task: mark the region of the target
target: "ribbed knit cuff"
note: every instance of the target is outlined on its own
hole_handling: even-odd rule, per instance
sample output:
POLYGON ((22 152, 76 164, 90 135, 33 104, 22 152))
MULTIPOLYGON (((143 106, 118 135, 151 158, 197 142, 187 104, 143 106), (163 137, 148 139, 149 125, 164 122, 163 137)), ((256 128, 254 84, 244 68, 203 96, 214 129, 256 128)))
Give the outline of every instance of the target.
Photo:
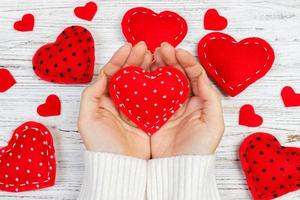
POLYGON ((82 187, 79 195, 78 200, 120 200, 124 199, 137 200, 144 200, 146 189, 147 161, 130 157, 119 155, 106 153, 94 152, 86 151, 85 156, 85 170, 84 174, 82 187))
POLYGON ((207 156, 181 156, 166 158, 156 159, 148 161, 148 170, 147 193, 148 200, 218 200, 220 199, 215 179, 215 174, 214 170, 215 166, 215 155, 209 155, 207 156))

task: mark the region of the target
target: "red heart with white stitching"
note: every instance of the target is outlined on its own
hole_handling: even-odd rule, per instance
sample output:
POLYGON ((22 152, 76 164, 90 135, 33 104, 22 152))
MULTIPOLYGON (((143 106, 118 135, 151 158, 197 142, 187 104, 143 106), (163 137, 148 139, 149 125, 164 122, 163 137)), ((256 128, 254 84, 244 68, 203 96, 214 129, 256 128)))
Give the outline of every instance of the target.
POLYGON ((273 49, 265 40, 258 38, 247 38, 237 43, 234 38, 226 34, 217 32, 213 32, 208 34, 199 41, 198 48, 198 56, 201 63, 208 73, 224 91, 226 93, 231 96, 235 96, 240 93, 253 83, 264 76, 271 68, 275 58, 273 49))
POLYGON ((187 32, 188 27, 185 19, 180 16, 176 13, 169 11, 164 11, 160 13, 156 13, 151 10, 147 8, 140 7, 136 7, 127 11, 123 18, 122 23, 122 31, 128 42, 132 43, 134 45, 140 41, 145 41, 150 51, 153 52, 156 48, 160 46, 162 42, 167 42, 176 47, 184 38, 187 32))
POLYGON ((240 159, 247 181, 248 187, 252 194, 254 200, 269 200, 293 191, 300 189, 300 148, 292 147, 287 147, 281 146, 277 139, 273 135, 265 133, 254 133, 246 138, 240 146, 240 159))
POLYGON ((56 169, 55 152, 51 134, 45 126, 36 122, 26 122, 17 128, 14 132, 7 146, 0 149, 0 191, 17 192, 33 190, 53 186, 55 182, 56 169))
POLYGON ((127 117, 148 134, 152 135, 161 128, 176 111, 176 110, 180 108, 187 98, 189 93, 189 84, 185 75, 174 67, 170 67, 168 66, 160 68, 152 72, 147 72, 142 69, 143 68, 130 66, 122 69, 113 76, 110 82, 110 95, 117 108, 123 112, 127 117))
POLYGON ((86 29, 80 26, 72 26, 65 29, 58 37, 54 43, 49 43, 39 48, 33 57, 32 62, 34 71, 41 79, 52 82, 56 83, 65 84, 74 84, 87 83, 91 81, 93 77, 94 65, 95 58, 94 51, 94 40, 90 32, 86 29))

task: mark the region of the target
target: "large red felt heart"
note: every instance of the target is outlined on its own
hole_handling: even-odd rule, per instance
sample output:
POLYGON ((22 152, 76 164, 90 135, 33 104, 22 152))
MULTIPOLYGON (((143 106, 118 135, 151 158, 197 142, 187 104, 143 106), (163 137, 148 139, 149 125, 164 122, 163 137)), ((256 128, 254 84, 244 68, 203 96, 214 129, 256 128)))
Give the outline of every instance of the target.
POLYGON ((55 182, 56 170, 55 151, 51 134, 45 126, 36 122, 26 122, 17 128, 14 132, 7 146, 0 149, 0 191, 17 192, 33 190, 53 186, 55 182))
POLYGON ((242 106, 240 110, 239 119, 239 124, 242 125, 250 127, 256 127, 260 126, 263 122, 263 119, 260 115, 256 114, 253 106, 249 104, 245 104, 247 105, 242 106))
POLYGON ((147 45, 149 50, 153 52, 163 42, 167 42, 175 47, 183 40, 187 32, 187 25, 186 21, 182 17, 175 13, 170 11, 164 11, 158 14, 147 8, 140 7, 136 7, 127 11, 123 18, 122 23, 122 31, 128 42, 132 43, 134 45, 140 41, 145 41, 147 45))
POLYGON ((94 40, 90 32, 86 29, 82 27, 78 26, 72 26, 65 29, 58 37, 54 43, 50 43, 45 45, 38 49, 33 57, 32 62, 34 71, 40 78, 44 80, 49 81, 56 83, 67 84, 72 84, 87 83, 91 81, 93 77, 94 65, 95 60, 94 49, 94 40))
POLYGON ((214 30, 216 31, 225 29, 227 26, 227 19, 224 17, 219 15, 218 11, 215 9, 210 9, 206 11, 204 18, 204 28, 207 30, 214 30))
POLYGON ((23 19, 14 23, 14 28, 15 30, 23 32, 32 31, 34 27, 34 16, 31 14, 26 14, 21 18, 23 19))
POLYGON ((86 3, 85 6, 76 7, 74 10, 75 15, 79 18, 89 21, 92 21, 97 11, 97 5, 96 3, 91 1, 91 2, 86 3))
POLYGON ((275 137, 270 134, 264 133, 255 133, 246 138, 240 146, 240 159, 247 181, 249 189, 252 194, 254 200, 269 200, 280 196, 292 191, 300 189, 300 148, 292 147, 282 147, 275 137))
POLYGON ((287 86, 283 88, 281 92, 282 99, 284 103, 285 106, 288 107, 295 107, 300 106, 300 93, 298 94, 296 93, 292 87, 288 86, 287 86))
POLYGON ((4 92, 6 91, 13 86, 16 82, 16 81, 10 72, 10 71, 4 68, 0 68, 0 92, 4 92))
POLYGON ((121 110, 127 117, 148 134, 152 135, 161 128, 176 111, 183 104, 187 98, 189 93, 189 84, 185 75, 181 72, 173 67, 166 66, 158 69, 152 72, 147 72, 142 69, 143 68, 130 66, 122 69, 113 76, 110 82, 110 95, 117 108, 121 110))
POLYGON ((61 103, 59 97, 53 94, 48 96, 45 103, 38 106, 37 111, 37 113, 41 116, 47 117, 50 116, 56 116, 61 114, 61 103))
POLYGON ((201 63, 208 73, 224 91, 226 93, 231 96, 235 96, 240 93, 250 85, 265 75, 270 69, 274 61, 274 52, 272 48, 265 40, 258 38, 247 38, 239 42, 237 42, 229 35, 217 32, 213 32, 208 34, 199 41, 198 48, 198 55, 201 63))

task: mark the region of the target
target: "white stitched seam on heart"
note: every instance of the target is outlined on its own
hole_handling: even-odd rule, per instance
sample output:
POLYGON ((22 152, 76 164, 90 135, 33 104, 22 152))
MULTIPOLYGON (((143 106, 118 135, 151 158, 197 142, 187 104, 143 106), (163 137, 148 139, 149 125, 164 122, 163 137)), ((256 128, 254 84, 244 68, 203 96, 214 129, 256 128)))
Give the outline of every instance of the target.
MULTIPOLYGON (((153 16, 159 16, 161 18, 165 16, 166 15, 160 15, 155 13, 151 13, 147 11, 143 11, 141 12, 135 11, 137 12, 133 12, 127 21, 127 27, 128 27, 127 29, 130 34, 131 34, 131 30, 129 24, 130 26, 131 20, 131 18, 135 15, 139 13, 148 14, 152 15, 153 16)), ((183 36, 184 31, 183 33, 184 27, 182 21, 179 17, 175 17, 177 21, 179 21, 181 25, 181 30, 179 34, 179 35, 174 38, 175 42, 182 34, 183 36)), ((133 35, 129 36, 131 37, 133 41, 136 41, 135 37, 133 35)), ((170 18, 174 17, 174 16, 170 14, 168 15, 166 16, 170 18)))
MULTIPOLYGON (((120 99, 117 89, 115 84, 114 83, 113 87, 117 99, 120 99)), ((152 79, 154 79, 161 75, 162 73, 157 74, 159 75, 153 76, 149 76, 145 74, 145 77, 152 79)), ((159 118, 156 122, 154 122, 150 129, 152 129, 156 127, 156 125, 160 122, 159 118)), ((179 76, 176 73, 175 75, 176 77, 182 86, 183 86, 183 83, 179 76)), ((174 112, 174 107, 172 107, 168 109, 169 112, 173 114, 174 112)), ((128 113, 132 116, 134 117, 132 111, 129 109, 128 108, 128 113)), ((120 105, 119 103, 119 107, 124 107, 126 110, 126 108, 125 104, 121 103, 120 105)), ((167 114, 167 112, 166 112, 162 115, 162 119, 164 120, 167 114)), ((116 81, 118 81, 121 77, 121 75, 120 74, 117 78, 116 76, 116 81)), ((129 74, 131 73, 125 70, 124 69, 124 74, 129 74)), ((168 71, 164 72, 168 74, 168 75, 172 75, 172 73, 168 71)), ((138 121, 140 121, 140 116, 137 116, 136 119, 138 121)), ((147 122, 143 125, 147 128, 149 124, 148 125, 147 122)), ((141 73, 135 70, 133 72, 137 73, 135 74, 139 74, 141 73)), ((176 102, 174 101, 176 104, 181 100, 177 99, 176 102)), ((179 107, 182 107, 182 104, 179 104, 179 107)), ((160 68, 157 70, 162 71, 162 69, 160 68)), ((144 73, 147 71, 143 70, 142 73, 144 73)), ((151 135, 150 132, 149 135, 151 135)), ((180 94, 181 96, 181 93, 180 94)))
MULTIPOLYGON (((264 50, 267 54, 267 59, 265 63, 260 69, 255 72, 255 76, 256 75, 262 72, 262 69, 266 67, 268 62, 270 59, 270 57, 269 52, 267 47, 266 47, 262 44, 258 42, 252 42, 256 45, 260 45, 261 44, 263 46, 264 50)), ((227 87, 232 90, 234 90, 233 86, 230 86, 218 72, 213 66, 210 62, 207 62, 209 66, 213 69, 215 74, 220 78, 225 85, 227 87)), ((244 80, 244 82, 237 84, 236 88, 238 88, 242 86, 252 79, 254 77, 250 76, 244 80)), ((204 48, 203 53, 205 60, 207 57, 207 55, 205 51, 204 50, 206 49, 208 41, 205 44, 204 42, 203 48, 204 48)), ((219 38, 215 37, 217 36, 210 38, 209 41, 215 40, 219 38)), ((228 38, 221 36, 220 38, 223 40, 228 40, 228 38)), ((239 42, 234 41, 230 41, 234 44, 236 44, 239 42)), ((242 44, 247 45, 249 44, 249 42, 245 42, 242 44)))
MULTIPOLYGON (((47 179, 43 181, 35 182, 31 182, 31 183, 27 181, 25 183, 21 184, 6 184, 6 187, 16 187, 14 186, 21 187, 26 186, 32 184, 32 185, 36 185, 37 188, 39 188, 39 184, 49 182, 50 180, 50 174, 48 171, 47 178, 47 179)), ((45 132, 45 133, 37 128, 33 127, 30 127, 31 130, 38 131, 44 136, 51 133, 45 132)), ((11 151, 16 145, 16 143, 17 142, 13 143, 12 148, 9 149, 3 152, 3 149, 1 153, 7 153, 11 151)), ((49 156, 49 151, 50 147, 49 145, 46 151, 46 155, 49 156)), ((48 160, 48 165, 49 169, 53 169, 53 168, 48 160)), ((30 128, 27 126, 26 125, 24 130, 21 131, 24 132, 26 131, 30 128)), ((45 144, 49 143, 45 140, 42 142, 45 144)), ((17 133, 16 135, 16 139, 18 139, 19 135, 17 133)), ((5 185, 5 183, 0 182, 0 185, 5 185)), ((15 188, 16 192, 18 192, 18 188, 15 188)), ((50 157, 52 156, 54 155, 50 155, 50 157)), ((2 157, 1 155, 0 158, 2 157)), ((25 133, 24 135, 26 135, 25 133)))

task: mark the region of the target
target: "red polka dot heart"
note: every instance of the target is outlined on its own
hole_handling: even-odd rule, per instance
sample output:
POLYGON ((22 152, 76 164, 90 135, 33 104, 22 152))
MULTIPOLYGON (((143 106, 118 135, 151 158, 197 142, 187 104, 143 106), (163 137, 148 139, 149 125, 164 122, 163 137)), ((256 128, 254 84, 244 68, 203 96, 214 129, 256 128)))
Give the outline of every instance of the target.
POLYGON ((53 186, 55 182, 56 170, 55 152, 53 144, 53 140, 50 131, 43 125, 36 122, 26 122, 17 128, 14 132, 11 139, 6 147, 0 148, 0 167, 1 171, 0 176, 0 191, 19 192, 33 190, 53 186))
POLYGON ((180 71, 173 67, 168 66, 160 68, 152 72, 146 72, 140 67, 129 66, 129 67, 124 68, 115 74, 110 81, 110 94, 111 98, 118 108, 121 111, 132 121, 149 135, 152 135, 159 130, 185 101, 187 99, 189 92, 189 84, 185 75, 180 71))

